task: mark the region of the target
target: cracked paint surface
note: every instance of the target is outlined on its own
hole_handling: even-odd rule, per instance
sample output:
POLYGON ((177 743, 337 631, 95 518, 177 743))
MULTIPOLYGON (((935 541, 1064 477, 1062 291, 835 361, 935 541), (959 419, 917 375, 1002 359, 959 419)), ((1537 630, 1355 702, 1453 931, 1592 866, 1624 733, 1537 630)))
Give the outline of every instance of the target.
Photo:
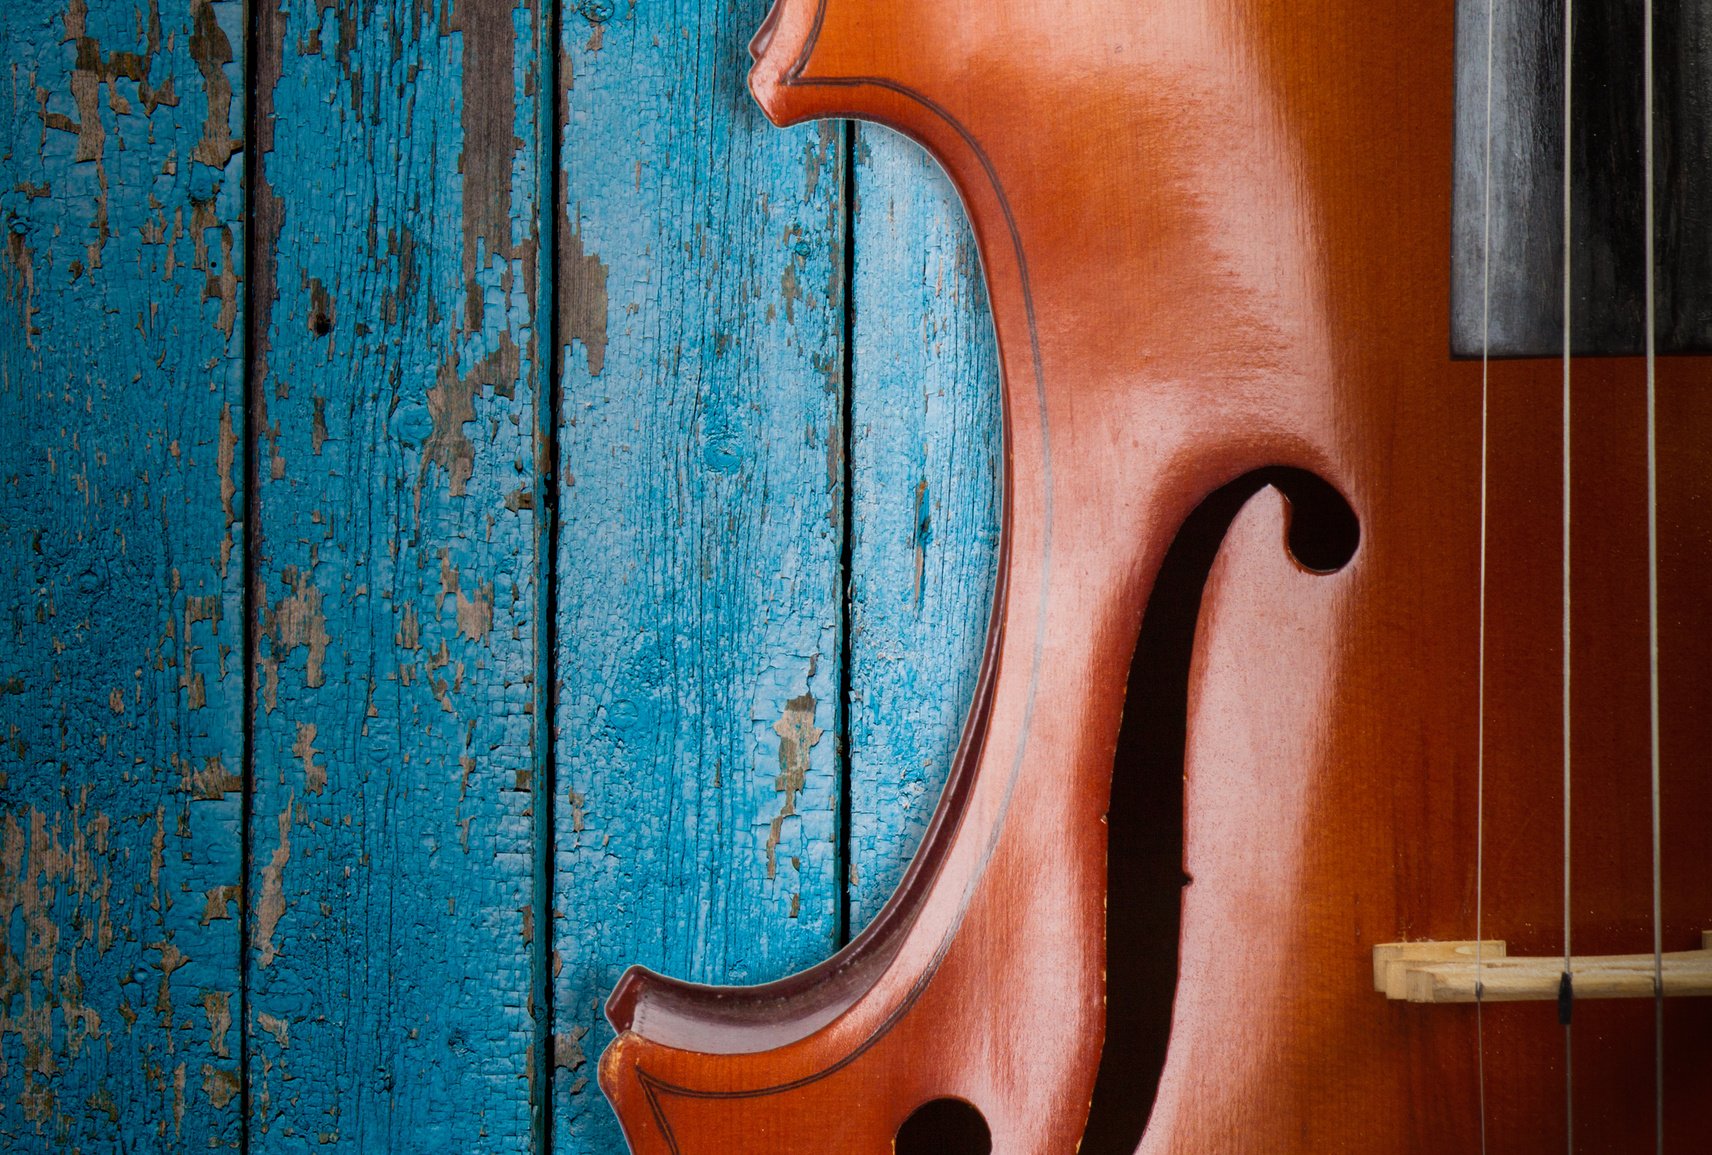
POLYGON ((0 710, 0 1116, 0 1149, 24 1151, 130 1152, 221 1149, 236 1146, 238 956, 241 831, 242 603, 241 541, 242 309, 242 14, 240 4, 173 0, 118 6, 20 0, 6 9, 0 52, 0 412, 0 710))
POLYGON ((939 166, 918 146, 882 128, 863 124, 856 129, 852 356, 850 662, 848 879, 850 932, 858 933, 891 897, 935 810, 972 698, 992 604, 1000 517, 1001 427, 997 352, 977 250, 955 191, 939 166))
POLYGON ((292 7, 265 0, 258 12, 256 225, 264 258, 254 272, 259 316, 251 393, 260 436, 254 617, 257 649, 248 1031, 252 1151, 529 1151, 532 1147, 531 778, 535 755, 535 513, 512 498, 535 478, 539 133, 537 10, 498 3, 341 0, 292 7))
POLYGON ((781 131, 767 124, 744 89, 747 41, 767 7, 756 1, 670 10, 643 4, 564 6, 561 33, 558 326, 562 378, 555 898, 555 1141, 562 1151, 601 1153, 622 1149, 614 1117, 592 1080, 592 1063, 612 1036, 599 1007, 622 969, 634 961, 695 981, 759 983, 822 959, 837 946, 839 559, 842 542, 843 134, 834 124, 781 131))
POLYGON ((550 1109, 556 1150, 604 1155, 621 1142, 591 1070, 610 1034, 599 1007, 620 969, 635 960, 690 979, 756 983, 819 961, 883 902, 932 810, 972 687, 991 586, 998 395, 978 267, 952 193, 913 147, 863 128, 850 173, 840 126, 771 129, 742 90, 746 43, 766 0, 667 12, 639 4, 563 6, 559 92, 542 92, 542 11, 466 0, 261 0, 247 86, 239 6, 207 0, 19 0, 2 19, 8 125, 0 142, 0 420, 19 433, 0 445, 0 1052, 0 1149, 152 1152, 235 1147, 247 1087, 253 1151, 524 1151, 550 1109), (557 493, 543 493, 542 357, 563 371, 557 493), (545 550, 557 553, 558 684, 541 686, 545 550), (546 778, 556 778, 549 926, 533 905, 546 778), (243 678, 254 676, 249 878, 243 878, 243 678), (851 774, 849 891, 839 894, 840 774, 851 774), (542 775, 538 708, 551 694, 559 725, 554 775, 542 775), (258 266, 245 277, 241 175, 246 156, 258 165, 248 201, 258 266), (564 168, 549 175, 543 111, 557 111, 564 168), (845 302, 846 212, 854 211, 855 302, 845 302), (254 142, 243 141, 245 92, 258 99, 254 142), (843 429, 848 342, 855 428, 843 429), (556 1098, 533 1083, 538 1052, 556 1098), (561 345, 540 351, 551 313, 561 345), (550 301, 535 291, 552 256, 550 301))
POLYGON ((806 693, 787 701, 784 712, 772 728, 778 739, 778 758, 779 772, 775 780, 775 788, 782 796, 781 808, 771 822, 767 843, 767 878, 777 878, 777 852, 785 836, 787 822, 798 817, 797 798, 807 784, 811 751, 826 732, 814 725, 816 703, 812 694, 806 693))

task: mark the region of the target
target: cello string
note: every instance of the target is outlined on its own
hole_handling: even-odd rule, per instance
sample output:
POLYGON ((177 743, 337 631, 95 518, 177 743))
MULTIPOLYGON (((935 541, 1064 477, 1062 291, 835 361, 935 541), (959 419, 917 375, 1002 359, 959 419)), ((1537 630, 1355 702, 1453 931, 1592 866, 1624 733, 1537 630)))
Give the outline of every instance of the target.
POLYGON ((1491 207, 1492 99, 1495 10, 1496 0, 1487 0, 1487 26, 1483 185, 1481 419, 1480 515, 1477 674, 1477 827, 1475 963, 1476 967, 1475 997, 1477 1037, 1477 1075, 1481 1155, 1487 1152, 1486 1074, 1484 1065, 1483 980, 1483 905, 1484 889, 1486 709, 1486 654, 1489 480, 1489 362, 1491 207))
POLYGON ((1571 736, 1571 336, 1572 302, 1571 261, 1573 60, 1573 0, 1564 0, 1563 53, 1564 83, 1563 120, 1562 417, 1562 648, 1563 948, 1563 968, 1559 1004, 1564 1033, 1566 1144, 1571 1155, 1574 1150, 1572 1014, 1573 1004, 1571 922, 1571 773, 1572 759, 1571 736))
POLYGON ((1643 11, 1645 316, 1647 483, 1649 675, 1652 894, 1655 1029, 1655 1122, 1656 1152, 1664 1154, 1664 1052, 1660 795, 1661 770, 1659 645, 1656 412, 1656 296, 1655 273, 1653 0, 1646 0, 1643 11))

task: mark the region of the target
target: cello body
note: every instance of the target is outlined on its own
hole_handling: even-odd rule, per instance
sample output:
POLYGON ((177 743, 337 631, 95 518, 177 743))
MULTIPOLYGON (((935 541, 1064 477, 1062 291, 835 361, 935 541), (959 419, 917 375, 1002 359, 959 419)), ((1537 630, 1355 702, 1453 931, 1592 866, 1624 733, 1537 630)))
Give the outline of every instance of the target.
MULTIPOLYGON (((1245 0, 779 0, 754 43, 753 93, 775 122, 857 116, 907 133, 943 163, 963 198, 982 254, 1004 373, 1005 511, 995 605, 976 699, 935 820, 892 902, 851 945, 820 967, 762 988, 702 989, 633 969, 608 1004, 620 1034, 601 1060, 601 1082, 637 1155, 881 1155, 923 1103, 950 1098, 978 1109, 997 1152, 1420 1152, 1565 1150, 1653 1150, 1653 1001, 1577 1004, 1571 1077, 1555 1008, 1547 1005, 1415 1006, 1374 993, 1371 948, 1387 941, 1475 938, 1477 848, 1485 829, 1480 921, 1515 954, 1562 951, 1562 364, 1550 359, 1491 364, 1488 503, 1482 519, 1482 365, 1447 352, 1454 70, 1451 6, 1245 0), (1140 945, 1165 966, 1158 1057, 1107 1044, 1109 807, 1143 626, 1186 525, 1222 499, 1228 506, 1189 608, 1179 814, 1166 805, 1141 820, 1181 826, 1181 897, 1167 934, 1140 945), (1484 688, 1479 675, 1482 532, 1487 548, 1484 688)), ((1643 364, 1631 357, 1574 364, 1571 888, 1576 952, 1651 951, 1643 364)), ((1683 357, 1658 367, 1664 949, 1689 950, 1712 925, 1712 710, 1704 684, 1712 656, 1712 372, 1683 357)), ((1666 1150, 1695 1150, 1712 1128, 1712 1018, 1704 1000, 1670 1000, 1665 1011, 1666 1150)))

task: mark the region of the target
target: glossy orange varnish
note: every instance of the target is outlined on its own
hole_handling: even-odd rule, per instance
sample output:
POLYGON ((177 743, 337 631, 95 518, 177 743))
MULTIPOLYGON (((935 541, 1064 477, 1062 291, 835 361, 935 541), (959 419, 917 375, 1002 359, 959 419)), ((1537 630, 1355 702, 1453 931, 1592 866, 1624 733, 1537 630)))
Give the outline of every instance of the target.
MULTIPOLYGON (((981 247, 1004 367, 1007 501, 1000 580, 982 683, 944 801, 900 892, 870 930, 822 967, 768 987, 715 992, 632 971, 612 1000, 619 1034, 600 1071, 636 1153, 887 1153, 899 1123, 922 1101, 953 1094, 978 1105, 1004 1155, 1076 1151, 1102 1049, 1106 802, 1131 653, 1158 565, 1184 519, 1212 490, 1257 468, 1282 464, 1315 472, 1345 495, 1363 527, 1354 560, 1333 575, 1307 572, 1286 551, 1287 502, 1263 489, 1232 524, 1204 597, 1190 689, 1184 912, 1179 980, 1169 1057, 1142 1152, 1471 1152, 1481 1150, 1474 1009, 1393 1004, 1371 991, 1370 948, 1390 940, 1474 938, 1480 366, 1447 358, 1453 43, 1449 5, 1165 0, 780 0, 757 41, 752 89, 773 120, 860 116, 908 133, 934 152, 961 190, 981 247)), ((1520 954, 1561 951, 1560 363, 1493 364, 1487 712, 1485 931, 1520 954)), ((1575 947, 1580 954, 1650 950, 1642 366, 1610 359, 1575 364, 1575 947)), ((1703 360, 1660 364, 1666 950, 1690 948, 1712 923, 1712 712, 1706 700, 1712 641, 1704 579, 1712 564, 1712 384, 1703 360)), ((1575 1028, 1576 1151, 1652 1151, 1652 1004, 1582 1003, 1575 1028)), ((1486 1127, 1493 1152, 1564 1151, 1563 1037, 1550 1004, 1485 1009, 1486 1127)), ((1669 1151, 1697 1150, 1712 1129, 1712 1013, 1702 999, 1668 1006, 1669 1151)))

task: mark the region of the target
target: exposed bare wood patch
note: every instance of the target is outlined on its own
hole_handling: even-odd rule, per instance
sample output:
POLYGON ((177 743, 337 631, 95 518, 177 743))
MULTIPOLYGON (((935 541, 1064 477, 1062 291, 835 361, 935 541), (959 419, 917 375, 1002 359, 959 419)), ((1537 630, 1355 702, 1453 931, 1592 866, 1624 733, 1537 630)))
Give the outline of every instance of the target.
POLYGON ((316 760, 321 753, 314 745, 317 729, 316 724, 299 722, 297 726, 297 735, 292 748, 293 755, 301 760, 304 779, 304 790, 306 794, 321 794, 326 789, 327 769, 325 764, 316 760))
POLYGON ((512 255, 511 173, 514 155, 523 143, 516 135, 515 72, 515 36, 512 10, 501 4, 459 3, 446 29, 463 33, 462 102, 463 150, 458 160, 463 179, 463 264, 465 276, 466 330, 473 333, 482 330, 485 296, 475 272, 495 261, 508 262, 512 255))
POLYGON ((265 677, 264 696, 270 711, 277 701, 279 663, 299 647, 306 649, 305 684, 312 688, 322 685, 325 678, 324 665, 329 638, 322 603, 322 594, 308 574, 288 566, 281 574, 281 580, 293 592, 266 611, 263 621, 263 633, 272 635, 275 644, 272 655, 262 661, 265 677))
POLYGON ((571 227, 561 189, 559 208, 561 230, 558 271, 555 287, 559 329, 568 356, 571 341, 580 341, 584 347, 588 372, 592 376, 600 376, 605 364, 608 338, 608 269, 598 255, 584 251, 581 229, 571 227))
POLYGON ((242 144, 231 136, 232 86, 224 68, 233 62, 232 45, 218 23, 210 0, 191 0, 191 14, 195 26, 188 46, 203 78, 207 102, 207 113, 202 137, 193 150, 193 159, 221 169, 242 144))
POLYGON ((767 876, 770 880, 776 876, 776 856, 785 820, 796 815, 797 796, 806 782, 810 751, 823 735, 823 731, 814 725, 815 698, 806 693, 788 701, 784 712, 772 728, 779 737, 779 772, 774 787, 785 795, 780 810, 774 818, 766 845, 767 857, 767 876))
MULTIPOLYGON (((211 1052, 220 1057, 230 1057, 228 1038, 233 1023, 230 1005, 230 992, 220 991, 208 991, 203 993, 203 1005, 209 1028, 209 1045, 211 1052)), ((237 1075, 231 1074, 235 1081, 237 1075)))
POLYGON ((261 893, 256 903, 252 941, 257 953, 257 965, 265 969, 274 962, 278 954, 275 932, 285 912, 283 882, 284 870, 291 856, 290 829, 295 796, 289 794, 285 806, 278 816, 278 841, 267 865, 263 868, 261 893))

